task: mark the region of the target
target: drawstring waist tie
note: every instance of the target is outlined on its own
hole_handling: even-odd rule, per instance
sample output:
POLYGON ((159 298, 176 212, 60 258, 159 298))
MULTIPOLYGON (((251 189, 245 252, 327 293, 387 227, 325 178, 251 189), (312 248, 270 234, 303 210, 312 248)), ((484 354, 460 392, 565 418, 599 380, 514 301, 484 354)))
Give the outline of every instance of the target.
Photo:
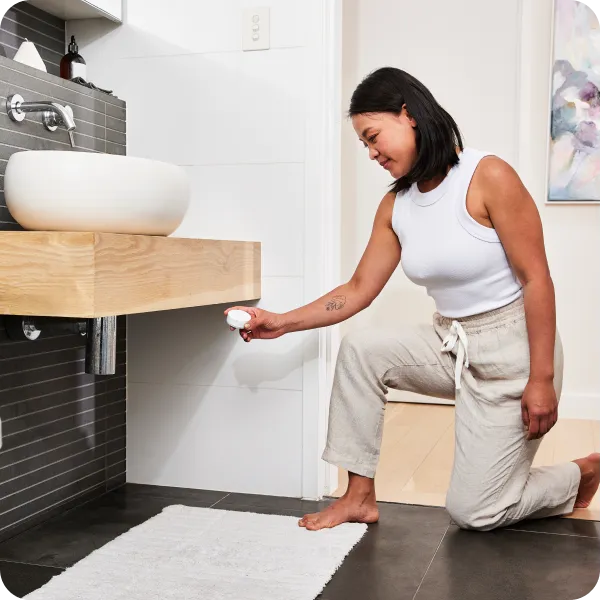
POLYGON ((457 345, 455 371, 455 386, 458 391, 461 387, 461 379, 463 367, 469 368, 468 343, 468 339, 462 326, 458 321, 453 320, 450 329, 449 333, 444 340, 441 350, 443 352, 451 353, 457 345))

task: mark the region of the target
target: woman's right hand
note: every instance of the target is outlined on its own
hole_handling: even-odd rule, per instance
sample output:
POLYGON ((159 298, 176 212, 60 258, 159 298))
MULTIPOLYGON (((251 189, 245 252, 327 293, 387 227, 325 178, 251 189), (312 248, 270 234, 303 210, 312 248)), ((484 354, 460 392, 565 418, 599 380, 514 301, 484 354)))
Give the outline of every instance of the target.
MULTIPOLYGON (((285 333, 283 320, 281 314, 269 312, 259 308, 254 307, 234 306, 223 311, 226 316, 230 310, 241 310, 251 314, 251 319, 245 324, 245 328, 238 331, 245 342, 249 342, 253 339, 274 339, 280 337, 285 333)), ((230 326, 230 330, 234 331, 236 329, 230 326)))

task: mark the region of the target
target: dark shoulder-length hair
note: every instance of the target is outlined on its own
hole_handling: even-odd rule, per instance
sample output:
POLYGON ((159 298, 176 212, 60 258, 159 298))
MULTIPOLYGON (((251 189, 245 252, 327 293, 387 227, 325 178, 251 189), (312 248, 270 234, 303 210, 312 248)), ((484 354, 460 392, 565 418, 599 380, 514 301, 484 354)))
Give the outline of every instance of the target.
POLYGON ((399 114, 405 104, 408 113, 416 122, 417 160, 408 174, 396 180, 391 186, 391 191, 396 193, 406 190, 414 183, 428 180, 440 175, 446 175, 448 169, 458 163, 457 146, 463 151, 463 140, 458 127, 453 119, 438 103, 432 94, 421 82, 401 69, 390 67, 385 67, 372 72, 362 80, 352 95, 348 116, 363 114, 385 112, 399 114))

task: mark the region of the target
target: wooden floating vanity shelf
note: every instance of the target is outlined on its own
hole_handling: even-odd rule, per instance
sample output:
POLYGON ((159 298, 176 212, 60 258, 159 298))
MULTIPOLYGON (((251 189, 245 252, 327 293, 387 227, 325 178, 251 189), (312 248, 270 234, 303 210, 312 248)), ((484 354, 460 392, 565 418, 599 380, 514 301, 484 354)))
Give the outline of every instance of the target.
POLYGON ((0 233, 0 314, 89 318, 167 310, 223 303, 256 300, 261 296, 261 244, 257 242, 232 241, 99 233, 16 231, 0 233))

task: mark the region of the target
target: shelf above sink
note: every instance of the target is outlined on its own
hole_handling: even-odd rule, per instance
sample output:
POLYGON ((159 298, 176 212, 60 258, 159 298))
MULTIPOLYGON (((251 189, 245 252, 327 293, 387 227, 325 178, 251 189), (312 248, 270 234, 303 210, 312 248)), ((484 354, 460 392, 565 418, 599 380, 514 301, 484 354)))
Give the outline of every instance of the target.
POLYGON ((30 4, 62 19, 67 20, 72 20, 96 18, 106 18, 118 23, 122 23, 122 0, 28 0, 30 4))
POLYGON ((231 302, 242 302, 259 299, 261 294, 261 244, 257 242, 193 239, 138 235, 72 232, 0 231, 0 314, 89 318, 167 310, 231 302))

